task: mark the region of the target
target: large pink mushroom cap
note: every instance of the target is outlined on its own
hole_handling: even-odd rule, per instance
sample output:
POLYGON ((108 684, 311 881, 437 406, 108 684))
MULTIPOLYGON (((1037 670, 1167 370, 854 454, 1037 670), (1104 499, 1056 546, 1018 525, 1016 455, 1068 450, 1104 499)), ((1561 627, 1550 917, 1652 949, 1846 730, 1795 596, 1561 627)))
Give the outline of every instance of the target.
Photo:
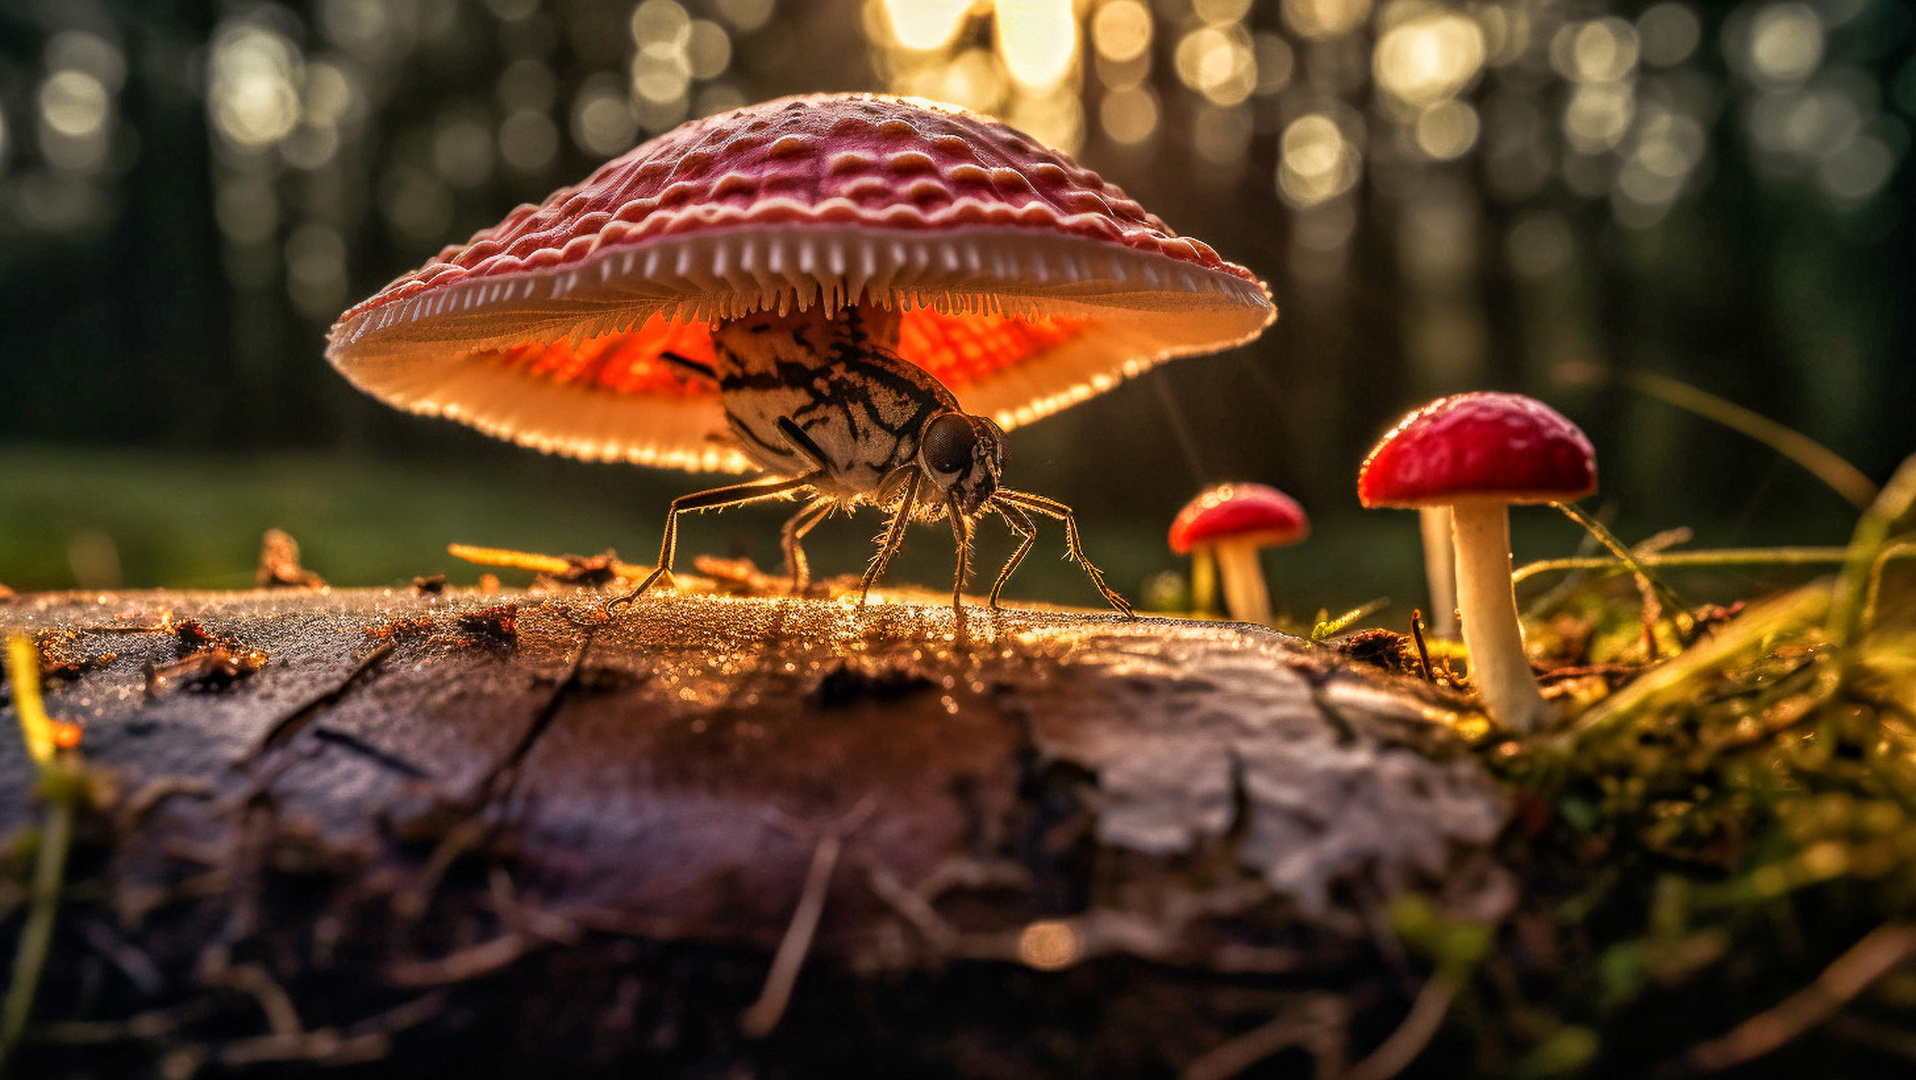
POLYGON ((1200 242, 1179 235, 1097 174, 1003 124, 948 106, 873 95, 818 95, 777 100, 689 123, 602 166, 591 177, 445 251, 344 313, 332 328, 327 356, 356 385, 393 405, 449 417, 538 448, 582 457, 694 468, 743 469, 747 463, 726 430, 715 388, 682 378, 659 354, 711 361, 710 324, 756 310, 871 302, 904 311, 898 352, 951 387, 965 407, 1010 428, 1058 410, 1166 359, 1218 350, 1254 338, 1276 315, 1263 282, 1200 242))
POLYGON ((1576 425, 1542 402, 1513 393, 1476 392, 1441 398, 1410 414, 1380 440, 1362 465, 1358 484, 1360 502, 1367 507, 1419 507, 1475 498, 1511 503, 1568 502, 1587 496, 1597 488, 1595 453, 1586 436, 1576 425))

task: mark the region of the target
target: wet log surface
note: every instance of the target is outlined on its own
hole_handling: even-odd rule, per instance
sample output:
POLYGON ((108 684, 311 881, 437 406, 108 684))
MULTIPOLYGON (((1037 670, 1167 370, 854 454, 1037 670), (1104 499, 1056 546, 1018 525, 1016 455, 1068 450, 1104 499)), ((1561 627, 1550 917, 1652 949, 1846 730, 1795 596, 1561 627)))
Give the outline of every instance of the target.
MULTIPOLYGON (((948 606, 686 596, 652 597, 607 616, 599 594, 274 590, 235 594, 39 595, 0 602, 0 631, 38 635, 49 711, 82 725, 85 762, 109 782, 83 823, 25 1064, 84 1075, 184 1075, 359 1062, 362 1075, 546 1075, 644 1064, 699 1075, 1150 1075, 1219 1065, 1219 1046, 1286 1015, 1299 1018, 1301 1051, 1331 1063, 1377 1045, 1401 1017, 1418 980, 1379 929, 1390 897, 1416 888, 1462 916, 1493 919, 1510 901, 1509 879, 1486 854, 1507 813, 1503 798, 1454 733, 1457 701, 1314 644, 1239 625, 1053 612, 974 612, 958 628, 948 606)), ((0 836, 18 869, 40 819, 32 767, 12 734, 0 738, 0 836)), ((18 934, 22 890, 9 885, 1 931, 18 934)))

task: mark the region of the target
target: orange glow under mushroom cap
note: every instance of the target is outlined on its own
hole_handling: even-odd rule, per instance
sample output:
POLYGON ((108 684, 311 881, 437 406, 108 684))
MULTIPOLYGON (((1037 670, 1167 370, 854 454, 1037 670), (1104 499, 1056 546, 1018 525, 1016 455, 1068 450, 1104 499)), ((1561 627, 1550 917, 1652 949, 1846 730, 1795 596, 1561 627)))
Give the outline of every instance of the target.
POLYGON ((760 310, 869 302, 904 310, 898 353, 947 384, 966 407, 1009 428, 1038 419, 1169 358, 1213 351, 1251 340, 1276 317, 1268 291, 1254 274, 1168 227, 1100 176, 1007 126, 952 107, 873 95, 818 95, 778 100, 689 123, 602 166, 588 180, 514 212, 345 312, 332 328, 327 356, 356 386, 398 407, 451 418, 540 449, 584 458, 735 471, 747 466, 725 426, 716 388, 684 380, 659 357, 662 351, 709 362, 711 322, 760 310))

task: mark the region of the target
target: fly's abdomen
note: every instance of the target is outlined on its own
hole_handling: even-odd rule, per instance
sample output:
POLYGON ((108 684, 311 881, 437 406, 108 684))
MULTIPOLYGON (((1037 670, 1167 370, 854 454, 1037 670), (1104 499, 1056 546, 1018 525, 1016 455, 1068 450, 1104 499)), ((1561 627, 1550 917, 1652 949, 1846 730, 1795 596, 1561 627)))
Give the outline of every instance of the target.
POLYGON ((771 473, 794 476, 824 467, 834 496, 875 498, 883 479, 913 461, 924 424, 939 411, 956 408, 954 397, 930 375, 899 359, 889 349, 897 324, 895 313, 851 308, 827 315, 814 310, 782 316, 767 311, 717 326, 713 333, 718 378, 728 422, 749 458, 771 473), (779 422, 787 418, 803 433, 806 446, 796 446, 779 422))

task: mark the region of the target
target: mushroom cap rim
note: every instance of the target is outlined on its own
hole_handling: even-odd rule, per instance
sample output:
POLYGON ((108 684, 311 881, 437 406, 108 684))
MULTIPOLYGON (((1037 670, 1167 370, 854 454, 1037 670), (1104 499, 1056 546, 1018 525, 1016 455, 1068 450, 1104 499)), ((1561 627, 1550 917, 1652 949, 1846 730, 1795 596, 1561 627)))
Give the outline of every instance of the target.
POLYGON ((1430 509, 1469 505, 1540 505, 1573 502, 1596 492, 1596 483, 1592 483, 1579 489, 1568 489, 1555 491, 1519 490, 1433 494, 1418 498, 1383 498, 1359 499, 1364 507, 1374 509, 1430 509))

